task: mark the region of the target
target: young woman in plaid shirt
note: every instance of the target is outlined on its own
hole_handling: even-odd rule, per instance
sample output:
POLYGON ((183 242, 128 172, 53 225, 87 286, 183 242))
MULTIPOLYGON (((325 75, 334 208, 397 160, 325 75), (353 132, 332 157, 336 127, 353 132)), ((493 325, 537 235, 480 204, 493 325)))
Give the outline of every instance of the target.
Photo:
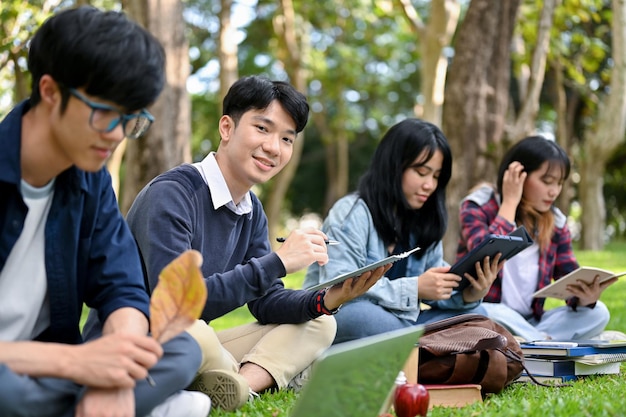
POLYGON ((572 294, 566 305, 545 311, 543 298, 532 298, 533 293, 577 268, 578 264, 574 256, 566 217, 554 204, 570 171, 570 161, 563 149, 555 142, 539 136, 532 136, 519 141, 507 153, 500 164, 497 187, 482 185, 469 194, 461 203, 461 236, 457 252, 457 260, 478 244, 489 234, 507 234, 523 224, 536 241, 533 245, 507 261, 485 297, 482 304, 489 316, 526 340, 557 339, 591 339, 603 331, 610 317, 608 309, 599 299, 601 292, 617 279, 599 284, 597 278, 590 284, 571 285, 568 289, 572 294))

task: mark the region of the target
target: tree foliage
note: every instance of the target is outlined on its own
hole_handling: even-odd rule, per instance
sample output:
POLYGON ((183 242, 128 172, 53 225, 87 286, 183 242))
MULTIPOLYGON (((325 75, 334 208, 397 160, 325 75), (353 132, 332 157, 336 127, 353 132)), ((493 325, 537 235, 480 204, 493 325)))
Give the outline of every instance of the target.
MULTIPOLYGON (((301 43, 296 55, 306 78, 305 89, 312 108, 301 160, 283 204, 284 211, 298 215, 311 211, 323 214, 335 199, 354 189, 379 140, 387 129, 402 118, 420 114, 425 83, 420 72, 424 64, 423 33, 416 35, 414 22, 405 11, 412 7, 424 27, 432 15, 432 2, 424 0, 339 0, 335 2, 315 2, 292 0, 294 16, 301 43)), ((557 2, 551 29, 545 74, 535 126, 538 131, 553 135, 569 151, 574 163, 574 179, 580 178, 581 151, 597 127, 599 105, 609 93, 613 64, 612 55, 611 2, 607 0, 562 0, 557 2)), ((446 85, 451 95, 468 86, 454 82, 454 77, 497 77, 510 69, 511 82, 504 86, 506 102, 500 101, 491 108, 497 112, 499 106, 506 108, 502 128, 495 128, 491 116, 474 125, 463 122, 443 122, 444 131, 453 142, 462 131, 467 136, 453 152, 458 161, 479 154, 493 165, 502 151, 489 145, 498 142, 521 109, 534 47, 538 41, 538 28, 544 5, 544 0, 519 0, 520 5, 514 25, 514 41, 508 69, 494 70, 493 62, 485 62, 484 68, 460 67, 446 85), (476 140, 484 136, 493 136, 493 141, 476 140)), ((221 105, 219 51, 221 0, 185 0, 184 5, 185 36, 189 44, 189 80, 186 85, 191 93, 191 148, 194 161, 218 146, 217 127, 221 105)), ((267 0, 233 1, 231 19, 236 27, 233 35, 237 44, 238 75, 263 74, 275 79, 289 79, 294 53, 287 48, 280 32, 284 17, 279 2, 267 0)), ((3 0, 0 15, 0 116, 30 91, 25 59, 27 42, 41 22, 54 11, 78 3, 70 0, 36 0, 28 2, 3 0)), ((608 222, 615 233, 624 230, 624 192, 618 188, 622 169, 614 159, 606 164, 605 182, 608 222)), ((459 30, 445 52, 452 62, 464 53, 459 30)), ((461 22, 467 19, 466 8, 494 2, 457 0, 462 7, 461 22)), ((450 207, 456 206, 470 183, 450 194, 450 207)), ((472 36, 484 35, 488 28, 479 22, 466 29, 472 36)), ((106 8, 121 8, 119 1, 91 0, 91 4, 106 8)), ((565 206, 581 195, 575 181, 573 191, 563 193, 565 206)), ((477 167, 471 173, 489 180, 494 172, 477 167)), ((256 188, 262 199, 269 193, 271 183, 256 188)), ((463 174, 459 179, 464 185, 470 175, 463 174)), ((512 2, 503 0, 498 7, 512 2)))

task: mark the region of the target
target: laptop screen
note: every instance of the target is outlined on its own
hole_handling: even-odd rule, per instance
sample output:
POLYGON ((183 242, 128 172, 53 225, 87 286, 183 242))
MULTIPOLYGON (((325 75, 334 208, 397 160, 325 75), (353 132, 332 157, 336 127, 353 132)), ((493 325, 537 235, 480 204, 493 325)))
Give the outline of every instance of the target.
POLYGON ((394 381, 407 360, 423 331, 422 326, 414 326, 332 346, 320 356, 312 366, 310 378, 299 394, 292 411, 290 417, 332 416, 343 417, 376 417, 394 385, 394 381))

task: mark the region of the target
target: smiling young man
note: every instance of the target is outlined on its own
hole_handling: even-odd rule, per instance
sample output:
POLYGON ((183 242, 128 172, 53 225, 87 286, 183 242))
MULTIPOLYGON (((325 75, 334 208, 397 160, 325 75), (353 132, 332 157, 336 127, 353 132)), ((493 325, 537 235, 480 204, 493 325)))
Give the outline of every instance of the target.
POLYGON ((362 294, 382 275, 383 267, 356 280, 347 280, 343 286, 321 291, 290 290, 285 288, 280 278, 314 263, 325 264, 328 260, 324 233, 313 229, 292 231, 278 251, 272 252, 268 236, 267 220, 260 201, 250 190, 254 185, 266 182, 279 172, 290 161, 294 142, 307 123, 309 107, 304 96, 287 83, 253 76, 240 79, 231 87, 223 102, 223 114, 219 121, 220 146, 200 163, 179 166, 159 176, 141 191, 128 214, 128 220, 142 253, 151 287, 155 287, 161 268, 186 249, 197 249, 204 257, 202 268, 209 295, 201 319, 189 331, 200 343, 203 353, 203 364, 193 387, 209 394, 215 405, 231 411, 247 401, 250 390, 257 392, 270 388, 283 388, 330 345, 335 335, 336 325, 331 315, 344 302, 362 294), (247 303, 258 322, 216 333, 207 323, 247 303))
POLYGON ((153 122, 145 107, 155 101, 164 84, 164 50, 155 38, 119 12, 103 12, 88 6, 61 12, 46 21, 31 40, 28 63, 32 76, 32 93, 30 99, 18 104, 0 124, 0 241, 0 415, 5 417, 38 415, 44 417, 97 416, 206 417, 211 405, 207 395, 180 390, 191 382, 200 363, 201 353, 196 341, 186 332, 162 346, 148 335, 149 296, 144 285, 140 259, 136 244, 119 210, 104 162, 125 138, 139 138, 153 122), (102 332, 84 341, 79 324, 84 303, 94 310, 102 323, 102 332), (147 383, 148 371, 156 386, 147 383))

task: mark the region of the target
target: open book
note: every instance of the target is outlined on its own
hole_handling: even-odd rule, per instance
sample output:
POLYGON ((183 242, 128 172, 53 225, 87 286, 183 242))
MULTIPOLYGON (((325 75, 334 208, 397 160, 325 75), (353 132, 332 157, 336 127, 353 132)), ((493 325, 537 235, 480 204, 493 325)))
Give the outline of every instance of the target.
POLYGON ((614 273, 603 269, 588 267, 580 267, 543 288, 534 293, 532 297, 543 298, 550 297, 564 300, 569 298, 573 295, 566 290, 566 286, 570 284, 578 284, 578 281, 581 280, 589 285, 592 282, 595 276, 599 276, 600 283, 606 281, 614 277, 620 277, 626 275, 626 272, 614 273))
POLYGON ((331 280, 306 288, 312 290, 318 290, 343 283, 346 279, 359 276, 364 273, 385 265, 386 265, 407 257, 421 248, 417 247, 410 250, 399 254, 393 255, 365 266, 353 271, 342 274, 331 280))

